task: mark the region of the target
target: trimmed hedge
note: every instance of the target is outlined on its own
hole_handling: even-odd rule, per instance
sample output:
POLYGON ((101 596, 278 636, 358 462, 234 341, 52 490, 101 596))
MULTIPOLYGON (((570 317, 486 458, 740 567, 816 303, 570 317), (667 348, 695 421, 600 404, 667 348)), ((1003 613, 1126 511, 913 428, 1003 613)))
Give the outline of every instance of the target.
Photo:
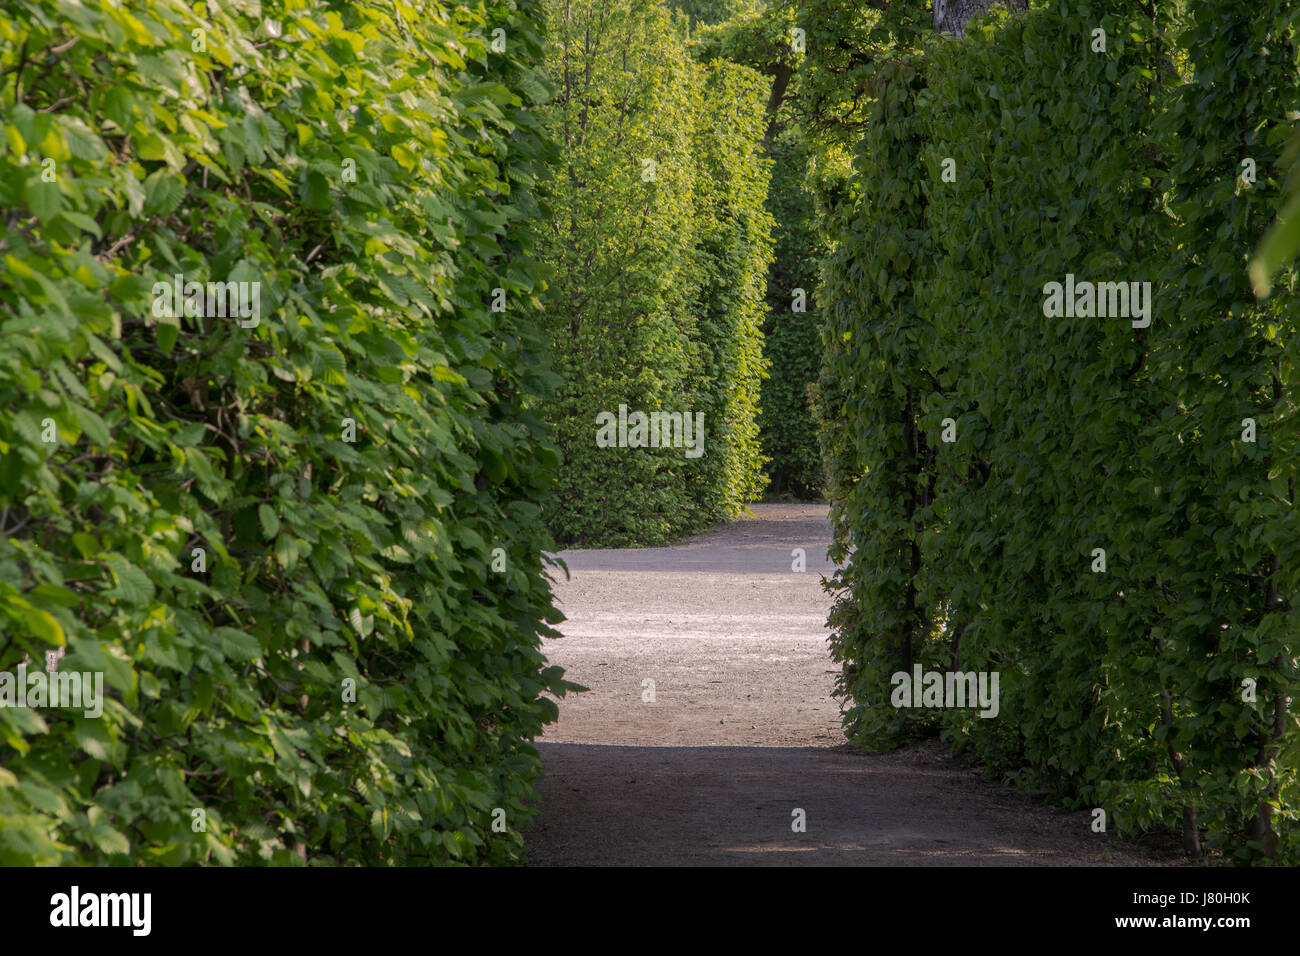
POLYGON ((822 499, 824 480, 809 387, 816 380, 821 348, 814 297, 820 260, 825 252, 818 231, 813 196, 805 180, 815 151, 804 130, 804 118, 796 105, 801 101, 803 49, 796 41, 797 9, 792 1, 771 5, 746 0, 725 21, 700 28, 693 37, 692 54, 703 63, 720 57, 751 68, 773 79, 762 151, 773 162, 766 206, 774 221, 773 256, 767 280, 763 339, 768 368, 759 399, 759 426, 762 454, 768 461, 768 496, 822 499))
POLYGON ((822 341, 816 297, 821 259, 826 253, 819 237, 814 199, 805 182, 814 150, 800 127, 792 124, 772 138, 768 151, 775 165, 768 206, 777 224, 773 265, 768 279, 764 341, 771 372, 763 384, 759 421, 764 455, 770 459, 768 494, 810 500, 823 499, 825 479, 810 391, 820 369, 822 341), (796 289, 804 290, 799 312, 794 310, 796 289))
POLYGON ((873 64, 872 120, 860 151, 854 197, 830 223, 840 238, 823 289, 828 347, 820 387, 839 557, 847 559, 832 623, 850 734, 862 745, 892 745, 935 728, 1014 780, 1078 807, 1105 809, 1114 830, 1179 830, 1189 853, 1211 848, 1246 862, 1300 861, 1299 726, 1290 704, 1300 690, 1294 633, 1300 550, 1294 509, 1299 418, 1290 386, 1297 338, 1293 272, 1264 304, 1251 295, 1245 261, 1278 205, 1288 113, 1299 105, 1294 15, 1280 2, 1247 13, 1222 0, 1206 0, 1177 16, 1162 7, 1155 20, 1142 4, 1046 4, 1018 17, 998 12, 957 42, 932 37, 873 64), (890 674, 925 670, 998 671, 1002 704, 995 720, 966 709, 894 709, 890 674), (1048 315, 1046 283, 1150 281, 1154 304, 1150 320, 1048 315), (1244 180, 1242 160, 1252 159, 1257 181, 1244 180), (1106 50, 1092 50, 1097 28, 1105 29, 1106 50))
POLYGON ((765 126, 766 80, 747 67, 716 59, 705 67, 694 145, 694 161, 698 170, 694 208, 697 233, 690 274, 698 284, 694 338, 699 351, 694 409, 704 412, 706 443, 694 491, 695 507, 702 520, 710 524, 738 516, 748 502, 758 499, 765 484, 759 438, 759 396, 766 369, 762 329, 768 268, 773 256, 772 218, 765 209, 771 163, 758 151, 765 126))
POLYGON ((5 139, 0 161, 0 406, 0 671, 65 645, 59 671, 103 672, 107 683, 102 720, 65 710, 0 707, 0 863, 399 864, 518 861, 540 760, 528 742, 556 712, 542 693, 568 687, 538 648, 555 614, 539 556, 547 543, 538 507, 558 459, 537 406, 549 387, 537 335, 544 270, 532 260, 533 185, 550 155, 536 112, 545 86, 529 67, 541 54, 538 18, 505 0, 445 4, 239 2, 203 9, 172 0, 96 6, 29 0, 0 14, 0 81, 5 139), (179 273, 188 281, 261 283, 257 320, 158 316, 158 295, 179 273))
POLYGON ((735 515, 762 490, 756 419, 761 362, 762 283, 770 257, 770 218, 763 209, 769 164, 758 156, 767 80, 739 65, 699 65, 688 56, 686 20, 647 0, 549 3, 547 68, 558 90, 547 121, 562 150, 556 175, 546 188, 553 214, 546 232, 545 258, 556 266, 555 295, 546 324, 555 369, 564 381, 548 405, 565 463, 546 514, 559 543, 604 546, 663 543, 735 515), (618 415, 622 405, 628 414, 661 412, 704 415, 703 455, 688 457, 684 447, 599 447, 596 440, 599 415, 618 415))

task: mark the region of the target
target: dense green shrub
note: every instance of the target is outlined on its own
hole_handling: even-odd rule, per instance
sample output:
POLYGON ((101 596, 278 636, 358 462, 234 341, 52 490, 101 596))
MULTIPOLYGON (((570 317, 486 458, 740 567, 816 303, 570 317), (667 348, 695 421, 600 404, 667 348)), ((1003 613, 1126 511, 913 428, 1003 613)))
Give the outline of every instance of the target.
POLYGON ((546 115, 562 153, 546 196, 554 211, 546 231, 545 258, 556 266, 555 293, 546 323, 555 369, 564 381, 548 406, 565 463, 546 516, 559 542, 613 545, 662 542, 733 515, 759 491, 760 466, 754 421, 761 364, 761 282, 770 254, 770 221, 762 209, 769 171, 755 153, 762 130, 762 78, 741 67, 701 67, 686 52, 686 20, 647 0, 549 3, 547 66, 558 92, 546 115), (597 444, 598 415, 618 415, 622 405, 628 416, 657 412, 702 415, 706 434, 701 454, 688 457, 684 447, 603 447, 597 444))
POLYGON ((1278 207, 1285 171, 1279 162, 1300 100, 1297 54, 1300 13, 1282 0, 1246 12, 1224 0, 1191 3, 1176 44, 1186 53, 1192 76, 1177 88, 1159 127, 1159 147, 1167 157, 1166 197, 1178 224, 1177 243, 1161 276, 1178 320, 1158 325, 1145 359, 1159 391, 1159 412, 1144 423, 1140 477, 1153 491, 1146 501, 1133 494, 1127 540, 1136 542, 1133 577, 1165 598, 1148 620, 1156 654, 1165 658, 1158 674, 1167 691, 1165 745, 1189 806, 1211 843, 1244 858, 1300 862, 1300 736, 1294 702, 1300 688, 1294 605, 1300 587, 1300 536, 1296 532, 1295 496, 1300 455, 1300 413, 1291 386, 1300 333, 1294 270, 1282 278, 1274 299, 1260 305, 1252 293, 1244 263, 1278 207), (1155 548, 1174 533, 1174 543, 1155 548), (1241 686, 1251 681, 1250 700, 1241 686))
POLYGON ((768 459, 769 495, 821 498, 824 481, 808 386, 816 380, 821 348, 817 313, 813 300, 823 250, 813 198, 805 179, 814 153, 799 112, 800 70, 804 48, 797 30, 797 7, 792 1, 768 5, 752 2, 738 7, 726 21, 697 31, 691 50, 698 60, 729 59, 772 78, 762 150, 773 164, 766 206, 774 221, 773 259, 767 276, 766 315, 763 325, 764 350, 769 371, 761 389, 759 425, 763 456, 768 459))
POLYGON ((920 59, 903 56, 884 68, 892 79, 874 105, 879 118, 860 156, 860 178, 829 212, 825 228, 839 240, 826 262, 820 295, 826 351, 818 387, 818 403, 834 537, 831 556, 841 567, 831 579, 839 594, 830 618, 832 656, 841 666, 836 693, 849 699, 844 718, 849 738, 880 744, 902 739, 912 712, 891 709, 879 689, 889 687, 890 672, 910 669, 918 651, 913 634, 925 630, 915 579, 921 568, 918 538, 925 490, 917 481, 920 464, 932 455, 916 424, 918 402, 929 381, 921 357, 924 320, 914 296, 915 275, 928 258, 924 213, 914 172, 921 146, 914 96, 922 87, 920 59))
POLYGON ((665 11, 641 2, 550 4, 546 64, 557 90, 546 117, 562 152, 555 177, 546 184, 553 213, 547 226, 544 258, 556 268, 554 294, 545 325, 561 385, 547 405, 565 461, 546 517, 558 540, 622 543, 668 539, 684 525, 686 471, 694 464, 678 449, 599 448, 595 442, 597 414, 603 411, 689 410, 693 399, 689 264, 693 240, 691 204, 696 184, 690 146, 698 78, 665 11))
POLYGON ((0 671, 66 644, 59 671, 101 671, 108 681, 102 720, 71 711, 0 708, 0 863, 396 863, 517 860, 539 760, 528 742, 555 712, 541 691, 566 689, 557 668, 545 668, 538 637, 556 617, 538 555, 546 543, 537 508, 557 459, 536 406, 547 388, 537 335, 544 271, 530 259, 533 184, 549 157, 538 119, 540 38, 536 18, 504 0, 461 4, 246 2, 194 7, 174 0, 92 6, 30 0, 0 12, 0 80, 5 138, 0 161, 0 406, 0 671), (260 283, 260 313, 248 319, 158 316, 158 293, 179 273, 186 281, 260 283), (505 833, 494 830, 494 807, 504 810, 505 833))
POLYGON ((774 257, 767 284, 767 315, 764 327, 764 344, 770 370, 761 392, 759 423, 764 456, 769 459, 770 494, 817 500, 824 494, 824 472, 808 387, 818 378, 822 347, 816 296, 821 259, 825 254, 817 224, 815 203, 805 181, 813 150, 802 129, 793 123, 781 130, 770 142, 768 152, 774 164, 768 207, 776 223, 774 257))
POLYGON ((693 489, 697 513, 710 523, 734 517, 761 494, 764 485, 758 419, 760 389, 764 368, 762 327, 768 269, 772 259, 772 219, 765 209, 770 163, 757 151, 766 123, 764 104, 767 84, 749 68, 717 60, 705 69, 693 153, 698 173, 693 207, 697 233, 691 261, 691 276, 698 285, 695 340, 698 350, 695 409, 704 412, 706 447, 693 489))
POLYGON ((673 10, 681 12, 688 16, 692 24, 715 24, 726 20, 733 16, 738 9, 746 5, 747 0, 666 0, 666 6, 673 10))
POLYGON ((1156 416, 1155 395, 1137 358, 1151 334, 1118 317, 1045 317, 1043 287, 1050 281, 1150 281, 1159 307, 1152 324, 1172 318, 1157 272, 1168 253, 1151 130, 1162 98, 1154 78, 1164 72, 1150 23, 1133 8, 1125 17, 1088 8, 1008 18, 1001 29, 971 30, 963 43, 940 43, 929 53, 923 106, 926 216, 936 248, 916 291, 928 320, 924 366, 935 378, 917 420, 937 452, 926 472, 934 504, 922 536, 918 600, 945 628, 927 641, 935 667, 1001 673, 1002 713, 992 721, 963 711, 946 714, 989 763, 1007 771, 1034 768, 1021 779, 1068 799, 1135 767, 1143 781, 1162 755, 1142 733, 1106 748, 1112 712, 1147 728, 1159 723, 1144 654, 1131 629, 1152 589, 1127 577, 1136 537, 1117 514, 1131 498, 1141 425, 1156 416), (1108 51, 1091 52, 1091 29, 1106 29, 1108 51), (1106 550, 1107 573, 1092 573, 1094 547, 1106 550), (956 442, 941 442, 944 417, 955 422, 956 442), (951 157, 956 182, 943 181, 943 163, 951 157))
POLYGON ((872 61, 872 98, 853 191, 828 224, 840 239, 826 272, 827 353, 820 385, 839 555, 849 555, 834 616, 849 730, 862 744, 888 745, 937 727, 1009 777, 1081 807, 1103 807, 1120 830, 1181 827, 1186 848, 1218 847, 1244 860, 1297 860, 1299 732, 1289 702, 1299 691, 1292 608, 1300 575, 1294 504, 1297 415, 1289 385, 1297 340, 1292 274, 1263 306, 1250 293, 1245 260, 1278 204, 1288 112, 1297 106, 1295 25, 1281 3, 1245 13, 1217 0, 1154 15, 1142 4, 1049 4, 972 26, 961 42, 937 38, 872 61), (999 672, 1001 704, 996 720, 966 710, 895 710, 888 677, 917 663, 925 669, 999 672), (1047 315, 1045 284, 1071 276, 1094 282, 1151 282, 1151 318, 1047 315), (1252 159, 1257 181, 1242 178, 1242 159, 1252 159), (1093 50, 1097 28, 1106 31, 1106 50, 1093 50))

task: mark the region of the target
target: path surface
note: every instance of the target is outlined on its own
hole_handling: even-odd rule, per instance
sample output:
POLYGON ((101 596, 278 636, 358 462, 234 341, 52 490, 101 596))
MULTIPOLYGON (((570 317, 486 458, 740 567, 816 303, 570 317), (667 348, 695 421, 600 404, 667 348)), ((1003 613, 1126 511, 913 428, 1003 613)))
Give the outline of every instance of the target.
POLYGON ((934 742, 882 756, 857 754, 845 744, 833 690, 837 669, 828 656, 825 622, 831 599, 821 586, 830 534, 825 505, 753 505, 754 517, 669 548, 563 552, 572 576, 555 575, 564 637, 546 642, 547 657, 590 691, 559 701, 560 718, 538 743, 544 767, 539 818, 527 832, 532 865, 824 865, 828 864, 965 865, 1151 865, 1156 862, 1089 830, 1090 814, 1056 811, 993 782, 934 742), (806 573, 791 571, 796 548, 806 551, 806 573), (795 810, 804 811, 806 832, 792 832, 795 810))

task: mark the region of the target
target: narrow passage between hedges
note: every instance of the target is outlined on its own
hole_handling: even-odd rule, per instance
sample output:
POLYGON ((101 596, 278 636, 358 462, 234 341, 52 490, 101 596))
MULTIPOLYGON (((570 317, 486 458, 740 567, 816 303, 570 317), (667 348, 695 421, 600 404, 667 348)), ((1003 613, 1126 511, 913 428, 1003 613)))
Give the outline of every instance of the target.
POLYGON ((591 690, 560 701, 560 719, 538 743, 546 774, 540 788, 542 814, 527 833, 531 865, 862 864, 1144 865, 1156 862, 1091 831, 1087 812, 1061 812, 995 783, 935 742, 884 755, 863 755, 850 750, 840 730, 838 702, 831 696, 837 672, 825 644, 830 596, 820 587, 830 530, 824 505, 752 505, 755 516, 670 548, 563 552, 572 578, 556 582, 557 599, 567 619, 544 650, 571 678, 591 690), (806 550, 807 572, 791 571, 796 547, 806 550), (806 832, 792 831, 795 810, 804 810, 806 832))

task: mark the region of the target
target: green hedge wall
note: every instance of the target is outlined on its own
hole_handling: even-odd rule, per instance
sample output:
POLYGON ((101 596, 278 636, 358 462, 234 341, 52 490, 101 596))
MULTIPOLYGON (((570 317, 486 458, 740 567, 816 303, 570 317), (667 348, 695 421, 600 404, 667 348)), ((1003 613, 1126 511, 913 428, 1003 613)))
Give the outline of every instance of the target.
POLYGON ((763 338, 768 374, 762 383, 758 419, 762 454, 767 460, 768 496, 821 499, 824 481, 809 387, 816 380, 822 348, 814 299, 820 261, 825 252, 818 229, 814 198, 805 180, 816 151, 805 130, 805 117, 801 109, 804 48, 795 42, 798 10, 794 2, 767 4, 746 0, 723 21, 699 28, 693 38, 692 53, 701 63, 721 58, 751 67, 772 79, 762 153, 773 162, 766 207, 774 222, 772 262, 768 273, 763 338), (795 289, 803 289, 802 297, 796 301, 795 289))
POLYGON ((759 396, 765 369, 762 328, 768 268, 773 256, 773 220, 765 208, 771 163, 758 150, 766 123, 767 81, 750 68, 717 59, 705 67, 696 125, 693 155, 698 172, 694 210, 697 233, 690 266, 692 278, 698 283, 695 339, 699 352, 695 409, 704 412, 706 444, 693 489, 696 512, 708 524, 734 517, 761 494, 765 483, 759 439, 759 396))
POLYGON ((818 385, 821 434, 834 532, 831 558, 843 567, 831 578, 838 595, 830 617, 832 657, 842 666, 835 690, 846 699, 845 728, 850 738, 881 744, 902 740, 910 712, 893 710, 880 692, 896 669, 910 670, 915 654, 913 635, 922 625, 915 580, 921 569, 918 536, 924 488, 916 484, 917 463, 928 456, 915 421, 919 396, 928 382, 921 356, 924 320, 913 293, 914 273, 921 270, 929 249, 915 167, 922 147, 914 97, 924 87, 919 75, 923 60, 901 57, 879 68, 887 79, 874 106, 878 122, 858 158, 858 176, 826 211, 825 230, 839 240, 825 261, 819 297, 826 350, 818 385))
POLYGON ((763 209, 769 164, 758 157, 767 80, 743 66, 695 63, 688 54, 686 18, 647 0, 550 2, 546 66, 557 91, 546 117, 561 154, 546 196, 553 213, 546 229, 545 258, 556 267, 555 294, 545 323, 555 369, 564 381, 547 405, 565 463, 545 516, 559 543, 598 546, 661 543, 734 515, 762 490, 756 419, 761 374, 762 280, 770 260, 770 219, 763 209), (660 412, 704 415, 703 454, 689 458, 682 447, 598 447, 598 415, 618 415, 622 405, 628 414, 660 412))
POLYGON ((42 667, 46 648, 65 646, 58 671, 102 672, 106 680, 102 719, 63 709, 0 708, 0 863, 381 863, 514 862, 540 762, 529 742, 556 710, 541 694, 568 686, 538 650, 554 612, 539 556, 547 542, 538 510, 558 458, 537 407, 549 386, 537 333, 545 270, 532 260, 533 185, 551 155, 539 123, 539 16, 504 0, 459 4, 236 2, 202 9, 171 0, 96 6, 29 0, 0 12, 0 101, 4 102, 0 208, 0 671, 42 667), (157 294, 179 274, 187 281, 260 283, 260 313, 248 319, 159 316, 157 294))
POLYGON ((1299 688, 1292 607, 1300 577, 1294 505, 1297 415, 1290 386, 1297 331, 1293 273, 1262 303, 1252 295, 1245 262, 1277 206, 1285 170, 1278 162, 1298 100, 1294 14, 1279 2, 1248 13, 1216 0, 1151 14, 1143 4, 1042 4, 1023 16, 995 15, 958 42, 939 39, 875 65, 874 115, 859 153, 856 191, 830 224, 839 239, 822 292, 828 331, 821 389, 838 553, 848 558, 833 618, 849 731, 863 745, 890 745, 936 728, 1012 779, 1078 807, 1106 809, 1112 829, 1168 828, 1195 854, 1213 848, 1244 862, 1298 861, 1300 729, 1289 703, 1299 688), (988 720, 972 709, 895 709, 890 674, 925 669, 1000 673, 1000 713, 988 720), (1077 280, 1152 283, 1151 319, 1047 315, 1045 284, 1077 280))
POLYGON ((770 460, 768 494, 814 500, 823 498, 825 479, 808 386, 818 378, 822 348, 816 295, 821 259, 826 252, 821 243, 813 197, 805 182, 814 149, 799 123, 792 121, 769 142, 768 154, 774 162, 768 205, 776 225, 774 259, 768 279, 764 344, 771 371, 762 388, 759 420, 763 452, 770 460), (802 311, 795 311, 795 289, 803 289, 802 311))

